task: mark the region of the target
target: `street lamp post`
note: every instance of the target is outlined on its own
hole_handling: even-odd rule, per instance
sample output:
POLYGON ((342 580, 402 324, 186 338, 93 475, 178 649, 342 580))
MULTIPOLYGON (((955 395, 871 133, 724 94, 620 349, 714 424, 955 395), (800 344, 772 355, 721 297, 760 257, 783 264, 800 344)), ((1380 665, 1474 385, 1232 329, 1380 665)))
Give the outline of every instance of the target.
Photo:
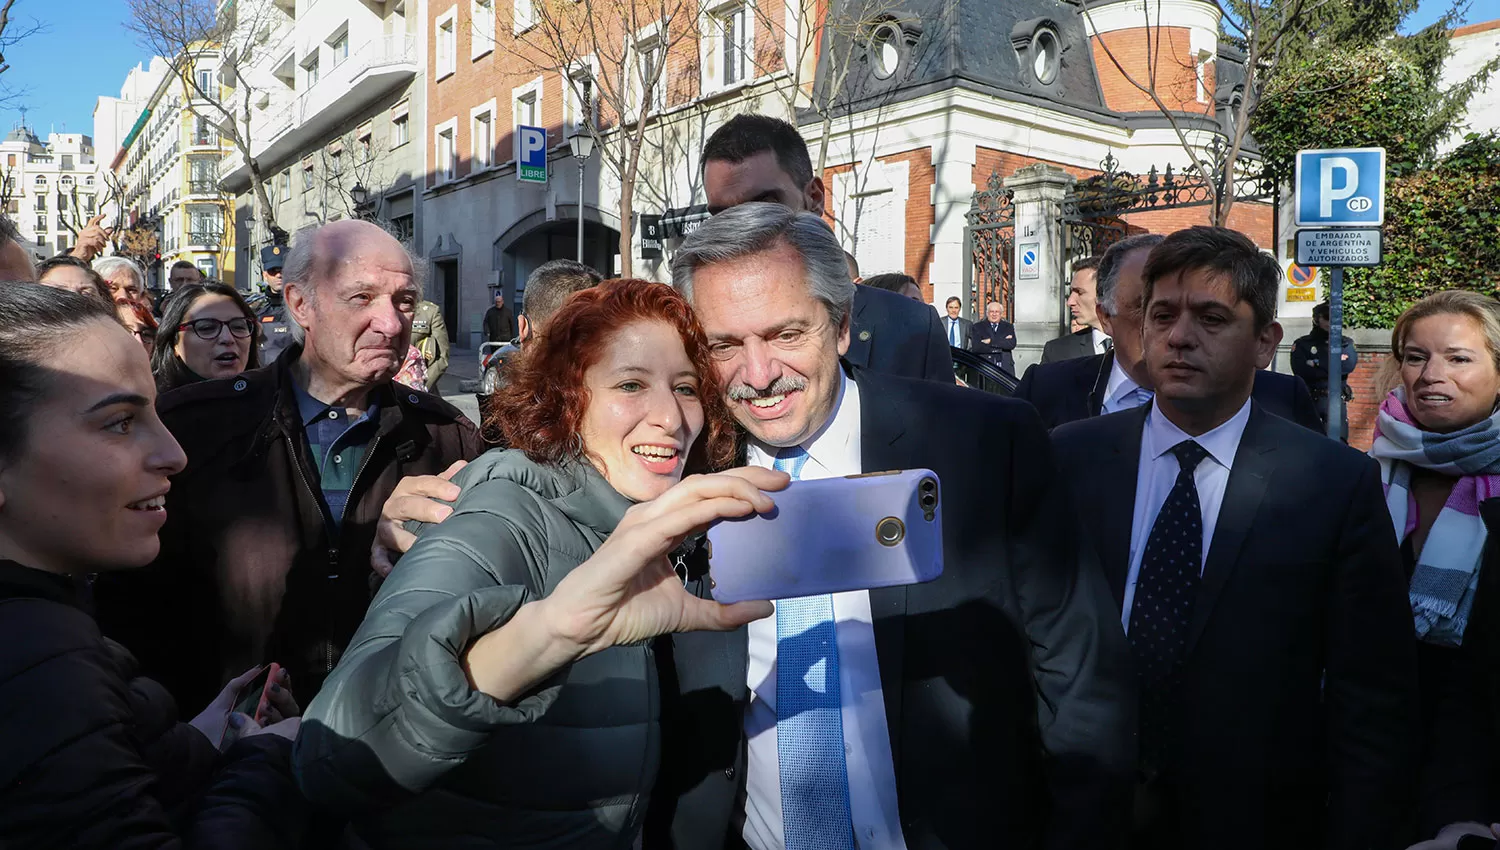
POLYGON ((584 263, 584 200, 586 164, 592 153, 594 145, 594 140, 590 132, 585 128, 577 132, 569 138, 570 149, 577 162, 578 177, 577 224, 577 262, 584 263))
POLYGON ((357 182, 348 192, 350 199, 354 206, 354 215, 357 220, 364 220, 366 217, 366 203, 368 199, 368 190, 361 183, 357 182))

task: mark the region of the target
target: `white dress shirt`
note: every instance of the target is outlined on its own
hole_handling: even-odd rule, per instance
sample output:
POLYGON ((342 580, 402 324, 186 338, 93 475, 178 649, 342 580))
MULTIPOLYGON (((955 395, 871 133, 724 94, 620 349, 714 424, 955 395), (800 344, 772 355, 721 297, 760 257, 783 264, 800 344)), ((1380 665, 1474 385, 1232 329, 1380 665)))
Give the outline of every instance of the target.
POLYGON ((1091 338, 1094 354, 1100 354, 1106 352, 1105 343, 1111 338, 1101 330, 1097 328, 1091 328, 1091 338))
POLYGON ((1194 440, 1209 454, 1195 469, 1194 479, 1199 496, 1203 534, 1201 573, 1209 553, 1232 465, 1250 414, 1250 402, 1248 398, 1243 407, 1231 418, 1216 428, 1196 438, 1189 436, 1154 408, 1148 412, 1142 434, 1129 555, 1129 569, 1125 585, 1121 621, 1128 633, 1131 611, 1145 547, 1158 514, 1175 484, 1180 466, 1171 449, 1185 440, 1194 440))
MULTIPOLYGON (((906 850, 899 820, 895 778, 868 592, 864 590, 832 594, 839 663, 839 681, 851 817, 856 847, 862 850, 906 850)), ((785 850, 777 739, 776 688, 777 629, 775 615, 748 625, 749 659, 747 675, 751 696, 744 718, 748 744, 744 838, 751 850, 785 850)), ((801 447, 809 454, 799 478, 818 479, 861 473, 860 402, 858 386, 841 373, 841 388, 835 414, 828 424, 801 447)), ((750 465, 768 468, 774 464, 776 450, 751 439, 746 457, 750 465)))
POLYGON ((1111 372, 1106 385, 1105 396, 1102 403, 1102 413, 1107 414, 1136 408, 1146 403, 1152 396, 1151 391, 1142 388, 1122 369, 1117 356, 1112 361, 1111 372))

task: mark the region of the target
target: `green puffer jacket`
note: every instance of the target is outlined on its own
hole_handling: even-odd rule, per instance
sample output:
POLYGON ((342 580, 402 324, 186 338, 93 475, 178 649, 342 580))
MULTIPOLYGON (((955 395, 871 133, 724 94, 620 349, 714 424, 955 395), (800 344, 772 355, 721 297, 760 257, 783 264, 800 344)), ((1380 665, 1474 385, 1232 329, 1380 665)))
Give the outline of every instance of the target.
POLYGON ((470 464, 454 479, 462 491, 449 520, 425 528, 378 593, 349 648, 306 713, 294 756, 298 780, 308 799, 352 814, 354 827, 373 848, 629 848, 639 831, 660 758, 659 700, 655 662, 649 645, 610 648, 564 669, 509 707, 471 688, 460 662, 474 640, 506 623, 524 603, 550 593, 564 576, 594 553, 631 505, 585 462, 555 467, 533 463, 520 452, 493 450, 470 464))

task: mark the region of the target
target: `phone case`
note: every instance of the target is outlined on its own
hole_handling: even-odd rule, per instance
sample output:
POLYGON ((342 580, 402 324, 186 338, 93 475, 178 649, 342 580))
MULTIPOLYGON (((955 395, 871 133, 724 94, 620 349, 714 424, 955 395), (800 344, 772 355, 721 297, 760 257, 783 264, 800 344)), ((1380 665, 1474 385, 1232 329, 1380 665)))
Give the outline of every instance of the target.
POLYGON ((263 701, 268 699, 270 686, 277 680, 281 667, 277 662, 271 662, 263 670, 239 695, 233 710, 251 716, 257 723, 262 722, 264 715, 258 710, 263 701))
POLYGON ((769 494, 777 504, 772 513, 722 521, 707 533, 712 593, 718 602, 792 598, 931 581, 941 575, 943 567, 940 482, 935 472, 921 469, 792 482, 785 491, 769 494))

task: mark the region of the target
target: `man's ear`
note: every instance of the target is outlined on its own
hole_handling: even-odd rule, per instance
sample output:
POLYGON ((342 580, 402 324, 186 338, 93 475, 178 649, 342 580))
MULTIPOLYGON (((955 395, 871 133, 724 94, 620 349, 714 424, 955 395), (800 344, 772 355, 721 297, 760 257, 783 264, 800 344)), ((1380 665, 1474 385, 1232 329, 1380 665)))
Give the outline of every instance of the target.
POLYGON ((518 327, 518 341, 522 343, 526 342, 531 332, 531 327, 526 315, 524 313, 517 317, 518 327))
POLYGON ((838 353, 840 357, 846 355, 851 343, 852 313, 846 313, 840 326, 838 331, 837 346, 838 353))
POLYGON ((1097 309, 1096 312, 1101 325, 1101 329, 1104 333, 1112 338, 1115 336, 1113 329, 1111 316, 1101 309, 1097 309))
POLYGON ((305 290, 299 284, 285 283, 283 287, 283 297, 285 305, 295 321, 304 329, 309 327, 308 319, 311 313, 310 301, 305 290))
POLYGON ((820 216, 824 216, 826 211, 825 203, 826 195, 823 181, 818 177, 813 177, 804 190, 804 196, 808 211, 820 216))
POLYGON ((1257 368, 1263 370, 1268 368, 1274 359, 1277 350, 1284 337, 1284 330, 1278 322, 1273 320, 1258 334, 1256 355, 1257 368))

